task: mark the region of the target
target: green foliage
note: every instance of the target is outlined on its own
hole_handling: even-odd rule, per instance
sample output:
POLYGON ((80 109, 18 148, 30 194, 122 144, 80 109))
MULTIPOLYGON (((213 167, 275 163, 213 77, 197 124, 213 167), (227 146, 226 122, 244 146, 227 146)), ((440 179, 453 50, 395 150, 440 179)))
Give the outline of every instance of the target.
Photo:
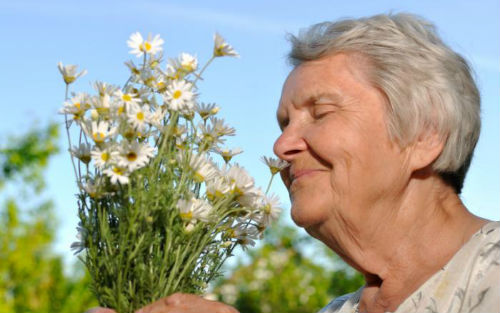
POLYGON ((44 186, 44 181, 41 173, 48 163, 48 158, 58 152, 56 141, 58 137, 58 128, 56 124, 50 124, 44 129, 33 129, 23 136, 17 137, 11 137, 5 147, 0 148, 0 186, 4 185, 7 181, 12 180, 20 176, 24 183, 32 184, 38 192, 42 190, 44 186))
POLYGON ((0 207, 0 312, 47 312, 80 313, 97 304, 89 290, 89 276, 85 275, 81 266, 75 267, 73 275, 69 277, 65 274, 62 258, 51 253, 51 244, 54 239, 56 220, 53 214, 53 202, 41 199, 39 194, 44 188, 43 170, 47 167, 49 158, 57 152, 57 125, 51 124, 45 129, 33 130, 22 136, 10 139, 6 146, 0 150, 0 179, 6 184, 16 188, 15 194, 11 196, 2 195, 4 201, 0 207), (31 208, 21 207, 21 204, 34 202, 31 208), (20 189, 29 189, 31 193, 20 193, 20 189))
POLYGON ((335 297, 358 289, 364 282, 363 276, 346 266, 337 256, 330 252, 323 253, 324 249, 316 242, 312 238, 298 235, 296 229, 289 226, 277 225, 266 233, 265 242, 259 249, 251 253, 249 265, 239 264, 228 278, 220 280, 214 290, 220 300, 234 306, 242 313, 290 312, 295 313, 316 312, 335 297), (303 252, 306 248, 313 252, 315 256, 322 256, 321 262, 307 258, 303 252))

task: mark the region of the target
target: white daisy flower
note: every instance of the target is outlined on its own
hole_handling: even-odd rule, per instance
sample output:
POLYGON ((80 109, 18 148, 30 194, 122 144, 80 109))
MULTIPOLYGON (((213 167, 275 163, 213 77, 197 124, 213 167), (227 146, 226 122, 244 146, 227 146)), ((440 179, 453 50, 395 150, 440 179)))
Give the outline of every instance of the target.
POLYGON ((233 49, 233 47, 226 42, 225 42, 224 38, 217 33, 215 33, 214 36, 214 49, 213 53, 214 57, 228 56, 232 56, 237 57, 240 55, 233 49))
POLYGON ((255 226, 245 221, 242 221, 235 225, 234 228, 230 229, 229 233, 231 237, 237 239, 237 242, 241 245, 244 250, 246 249, 248 245, 255 246, 255 240, 259 239, 261 234, 260 230, 255 226))
POLYGON ((261 206, 262 206, 262 198, 264 198, 264 194, 260 188, 252 187, 247 189, 244 193, 237 198, 237 202, 241 204, 244 207, 250 208, 251 210, 255 211, 255 209, 261 206))
POLYGON ((210 123, 205 124, 199 122, 198 127, 200 131, 197 134, 199 138, 200 142, 200 150, 205 151, 212 149, 219 144, 223 144, 225 140, 219 133, 219 131, 213 127, 210 123))
POLYGON ((129 177, 126 175, 128 174, 125 168, 117 166, 114 166, 110 169, 106 169, 102 172, 105 174, 109 177, 112 184, 116 184, 119 183, 123 185, 128 184, 129 182, 129 177))
POLYGON ((257 209, 259 213, 258 216, 260 215, 259 222, 264 227, 268 226, 274 221, 278 219, 282 209, 280 206, 280 201, 278 195, 272 194, 268 196, 261 197, 261 202, 257 209))
POLYGON ((212 116, 210 119, 209 119, 215 132, 216 132, 218 136, 234 136, 236 131, 235 130, 235 129, 225 124, 224 123, 224 119, 218 118, 212 116))
POLYGON ((74 255, 78 254, 86 248, 85 242, 88 234, 88 231, 82 226, 81 222, 79 222, 77 228, 76 226, 77 232, 76 239, 77 237, 78 241, 72 243, 70 247, 70 249, 74 251, 74 255))
POLYGON ((142 71, 140 76, 139 79, 140 83, 148 87, 156 89, 157 83, 157 75, 152 71, 147 69, 142 71))
POLYGON ((130 60, 124 63, 127 67, 128 67, 131 72, 131 74, 135 77, 140 76, 141 72, 141 71, 135 64, 132 60, 130 60))
POLYGON ((80 143, 78 147, 74 146, 70 150, 71 155, 78 159, 85 164, 89 163, 91 159, 91 147, 89 144, 85 143, 80 143))
POLYGON ((142 101, 140 98, 138 98, 136 94, 132 92, 125 92, 125 93, 120 89, 118 89, 114 94, 114 95, 117 99, 119 103, 125 104, 126 108, 133 104, 139 105, 142 101))
MULTIPOLYGON (((146 61, 148 62, 147 64, 150 69, 156 69, 161 62, 162 62, 163 56, 163 51, 161 51, 156 55, 150 55, 150 58, 146 61)), ((157 36, 159 36, 158 34, 157 36)))
POLYGON ((97 91, 100 97, 104 97, 105 94, 112 96, 119 88, 118 86, 112 85, 105 82, 95 81, 92 85, 95 91, 96 90, 97 91))
POLYGON ((272 175, 274 175, 290 165, 287 161, 284 160, 271 157, 262 156, 261 159, 269 168, 270 170, 272 175))
POLYGON ((179 111, 186 108, 192 110, 194 109, 194 105, 193 100, 195 95, 192 91, 192 84, 184 80, 174 80, 172 84, 168 86, 166 92, 164 96, 164 100, 169 110, 179 111))
POLYGON ((107 145, 103 144, 100 146, 95 146, 93 150, 91 152, 91 156, 94 163, 94 166, 98 169, 102 170, 108 167, 109 167, 117 153, 113 145, 107 145))
POLYGON ((249 193, 253 191, 254 181, 253 179, 243 167, 240 167, 237 163, 232 166, 225 166, 223 170, 223 174, 226 178, 231 184, 232 188, 231 192, 238 196, 242 196, 249 193))
POLYGON ((136 104, 131 104, 128 108, 127 115, 127 119, 130 124, 137 130, 142 133, 146 131, 147 126, 148 126, 151 114, 150 109, 148 105, 140 106, 136 104))
MULTIPOLYGON (((150 98, 152 95, 150 89, 144 86, 143 85, 140 89, 136 90, 134 90, 136 93, 138 98, 141 99, 142 104, 146 104, 150 103, 150 98)), ((152 97, 153 99, 155 98, 153 97, 152 97)))
POLYGON ((105 140, 114 136, 116 132, 116 127, 112 126, 109 122, 105 121, 98 121, 100 122, 94 121, 90 122, 86 121, 86 122, 81 124, 82 129, 88 137, 92 138, 95 142, 99 144, 104 142, 105 140))
POLYGON ((205 120, 209 117, 218 113, 219 109, 219 107, 217 107, 215 103, 208 104, 202 103, 200 104, 196 104, 195 106, 195 110, 200 116, 203 120, 205 120))
POLYGON ((90 197, 95 199, 100 198, 103 194, 104 182, 103 178, 100 176, 96 179, 90 179, 85 182, 87 183, 80 183, 78 184, 81 190, 85 191, 90 197))
POLYGON ((64 102, 63 108, 58 113, 65 114, 69 114, 73 115, 73 120, 81 120, 85 114, 87 110, 91 107, 89 101, 89 96, 84 93, 79 93, 74 96, 68 101, 64 102))
POLYGON ((214 201, 217 199, 223 198, 226 195, 231 191, 231 187, 223 177, 215 177, 215 178, 207 181, 206 184, 206 195, 209 200, 214 201))
POLYGON ((175 62, 170 59, 169 58, 169 63, 166 64, 166 69, 164 70, 159 69, 165 78, 171 81, 174 81, 182 79, 184 75, 183 76, 180 70, 180 69, 172 65, 172 62, 175 62))
POLYGON ((91 98, 91 102, 92 106, 95 110, 97 113, 97 115, 102 117, 103 118, 108 119, 111 107, 111 98, 109 94, 106 93, 102 96, 95 96, 91 98))
POLYGON ((185 73, 189 73, 194 72, 197 68, 198 66, 198 62, 196 57, 191 55, 187 53, 181 53, 177 59, 171 59, 170 58, 169 63, 172 67, 185 73))
POLYGON ((234 156, 242 153, 243 151, 239 148, 230 149, 224 148, 219 148, 217 147, 213 149, 213 151, 219 154, 224 159, 225 163, 228 163, 234 156))
POLYGON ((147 40, 144 40, 142 36, 138 31, 132 34, 127 42, 128 46, 133 49, 129 52, 137 56, 137 57, 141 57, 144 53, 152 55, 163 50, 161 46, 164 42, 160 37, 160 35, 157 35, 153 38, 151 34, 149 34, 147 40))
POLYGON ((129 142, 124 140, 118 148, 118 152, 116 155, 116 161, 119 166, 123 168, 127 168, 129 172, 131 172, 137 169, 145 166, 154 155, 154 148, 150 146, 146 143, 140 143, 136 141, 129 142))
POLYGON ((189 167, 193 170, 194 174, 194 180, 199 183, 213 179, 218 173, 218 172, 214 165, 211 161, 207 159, 206 155, 202 154, 192 155, 189 161, 189 167))
POLYGON ((79 73, 77 73, 77 65, 63 65, 61 61, 58 64, 58 68, 63 77, 64 82, 68 85, 72 83, 78 78, 85 75, 88 71, 84 70, 79 73))
POLYGON ((150 115, 149 119, 149 123, 155 127, 159 129, 162 129, 163 127, 163 121, 167 111, 159 107, 157 107, 155 111, 150 115))
POLYGON ((191 198, 190 200, 186 200, 182 199, 178 200, 177 205, 181 218, 186 221, 195 221, 199 220, 204 222, 208 222, 210 220, 210 216, 212 212, 213 208, 209 203, 201 199, 191 198))

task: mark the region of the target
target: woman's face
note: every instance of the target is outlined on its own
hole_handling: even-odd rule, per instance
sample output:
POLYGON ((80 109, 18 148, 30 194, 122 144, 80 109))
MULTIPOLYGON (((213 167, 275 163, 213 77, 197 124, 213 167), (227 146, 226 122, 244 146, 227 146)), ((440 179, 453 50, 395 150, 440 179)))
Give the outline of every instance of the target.
POLYGON ((316 60, 305 62, 291 72, 284 85, 277 115, 282 133, 275 143, 274 150, 277 156, 290 162, 291 166, 282 172, 282 178, 289 192, 292 204, 291 210, 292 218, 298 225, 306 228, 317 227, 329 220, 360 226, 374 214, 381 214, 371 210, 378 201, 388 201, 404 188, 410 174, 406 165, 407 153, 388 137, 385 114, 386 107, 384 95, 368 83, 363 72, 367 67, 361 59, 343 54, 336 54, 316 60))

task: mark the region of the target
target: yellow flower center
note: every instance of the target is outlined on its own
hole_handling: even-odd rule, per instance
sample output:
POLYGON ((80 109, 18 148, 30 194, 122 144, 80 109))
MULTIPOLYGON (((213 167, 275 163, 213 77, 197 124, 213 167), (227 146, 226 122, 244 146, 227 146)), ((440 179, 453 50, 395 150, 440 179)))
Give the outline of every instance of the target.
POLYGON ((93 135, 93 138, 95 142, 99 143, 103 142, 105 138, 105 134, 101 132, 95 132, 91 135, 93 135))
POLYGON ((123 175, 123 170, 121 168, 117 167, 113 167, 113 169, 112 169, 114 173, 116 173, 118 175, 123 175))
POLYGON ((64 80, 66 84, 70 84, 75 81, 76 77, 74 76, 64 76, 64 80))
POLYGON ((182 92, 180 90, 176 90, 173 94, 173 98, 175 99, 179 99, 182 95, 182 92))
POLYGON ((224 55, 223 51, 224 47, 224 45, 219 45, 221 46, 215 47, 214 52, 215 55, 218 56, 222 56, 224 55))
POLYGON ((91 159, 90 155, 82 155, 80 158, 80 159, 83 163, 87 164, 89 163, 91 159))
POLYGON ((126 156, 128 161, 131 162, 135 161, 137 159, 137 155, 134 151, 130 151, 126 156))
POLYGON ((140 46, 140 50, 143 51, 148 52, 150 51, 152 47, 150 43, 146 41, 140 46))
POLYGON ((163 91, 165 88, 166 87, 165 82, 158 82, 157 84, 157 88, 159 91, 163 91))
POLYGON ((277 167, 272 166, 271 165, 270 170, 272 174, 273 175, 274 175, 280 172, 280 169, 277 167))
POLYGON ((124 135, 124 137, 130 140, 130 139, 134 138, 135 134, 134 130, 130 129, 126 130, 128 131, 125 131, 123 135, 124 135))
POLYGON ((204 181, 205 179, 203 175, 202 175, 198 172, 197 171, 194 175, 193 179, 198 183, 200 183, 204 181))
POLYGON ((123 94, 122 99, 127 102, 131 101, 132 99, 132 97, 128 94, 123 94))
POLYGON ((181 218, 185 220, 191 220, 193 216, 192 212, 190 211, 185 213, 181 212, 180 214, 181 218))
POLYGON ((109 108, 105 107, 100 107, 96 108, 96 109, 99 114, 107 114, 109 112, 109 108))
POLYGON ((81 105, 80 102, 76 102, 75 104, 74 102, 74 105, 76 108, 81 109, 81 105))
POLYGON ((105 162, 107 162, 109 159, 109 154, 108 152, 105 152, 101 153, 101 160, 105 162))
POLYGON ((143 121, 144 119, 144 113, 142 112, 138 112, 136 115, 136 116, 139 121, 143 121))
POLYGON ((268 203, 266 206, 264 206, 263 210, 265 214, 269 215, 271 212, 271 207, 268 203))
POLYGON ((194 62, 192 61, 190 62, 186 62, 182 63, 182 66, 181 64, 183 70, 187 72, 190 72, 194 70, 194 62))
POLYGON ((117 111, 118 115, 120 115, 124 112, 125 108, 124 106, 120 106, 117 111))
POLYGON ((155 82, 155 78, 154 77, 150 77, 146 79, 144 83, 148 86, 151 87, 152 87, 154 82, 155 82))

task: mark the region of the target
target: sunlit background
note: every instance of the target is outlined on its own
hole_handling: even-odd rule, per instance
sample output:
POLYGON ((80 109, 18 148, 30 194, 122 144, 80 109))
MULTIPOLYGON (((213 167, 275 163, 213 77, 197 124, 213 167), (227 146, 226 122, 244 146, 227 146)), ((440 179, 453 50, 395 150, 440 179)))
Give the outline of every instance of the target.
MULTIPOLYGON (((63 116, 56 114, 64 99, 64 85, 56 66, 58 62, 77 64, 89 73, 72 86, 74 91, 91 91, 90 82, 97 80, 122 85, 128 77, 128 70, 123 63, 136 57, 129 54, 126 41, 132 32, 160 34, 165 41, 165 56, 176 57, 181 51, 197 55, 201 64, 212 55, 212 34, 218 30, 241 55, 240 59, 226 58, 216 60, 206 73, 204 82, 199 83, 202 101, 219 103, 222 116, 237 130, 237 135, 228 142, 229 147, 240 147, 246 152, 235 159, 254 175, 259 186, 266 186, 268 179, 268 170, 259 160, 260 155, 271 155, 273 142, 280 135, 275 119, 275 111, 280 95, 282 84, 290 68, 286 63, 286 56, 289 46, 285 38, 287 32, 295 33, 301 28, 318 22, 346 17, 358 17, 390 12, 409 12, 422 15, 436 24, 441 35, 448 44, 468 59, 475 70, 482 97, 482 133, 463 193, 462 199, 470 210, 481 217, 500 220, 500 131, 499 126, 500 108, 500 3, 496 0, 468 1, 289 1, 93 1, 2 1, 0 3, 0 37, 2 42, 0 52, 0 121, 1 139, 24 132, 37 123, 42 125, 53 119, 63 126, 63 116)), ((46 196, 55 200, 59 225, 55 250, 65 255, 66 261, 73 263, 76 259, 68 249, 75 236, 77 206, 74 195, 77 191, 68 153, 63 151, 52 160, 47 173, 48 187, 46 196)), ((281 196, 287 219, 289 204, 285 189, 277 181, 272 189, 281 196)), ((66 137, 61 135, 61 147, 67 148, 66 137)))

